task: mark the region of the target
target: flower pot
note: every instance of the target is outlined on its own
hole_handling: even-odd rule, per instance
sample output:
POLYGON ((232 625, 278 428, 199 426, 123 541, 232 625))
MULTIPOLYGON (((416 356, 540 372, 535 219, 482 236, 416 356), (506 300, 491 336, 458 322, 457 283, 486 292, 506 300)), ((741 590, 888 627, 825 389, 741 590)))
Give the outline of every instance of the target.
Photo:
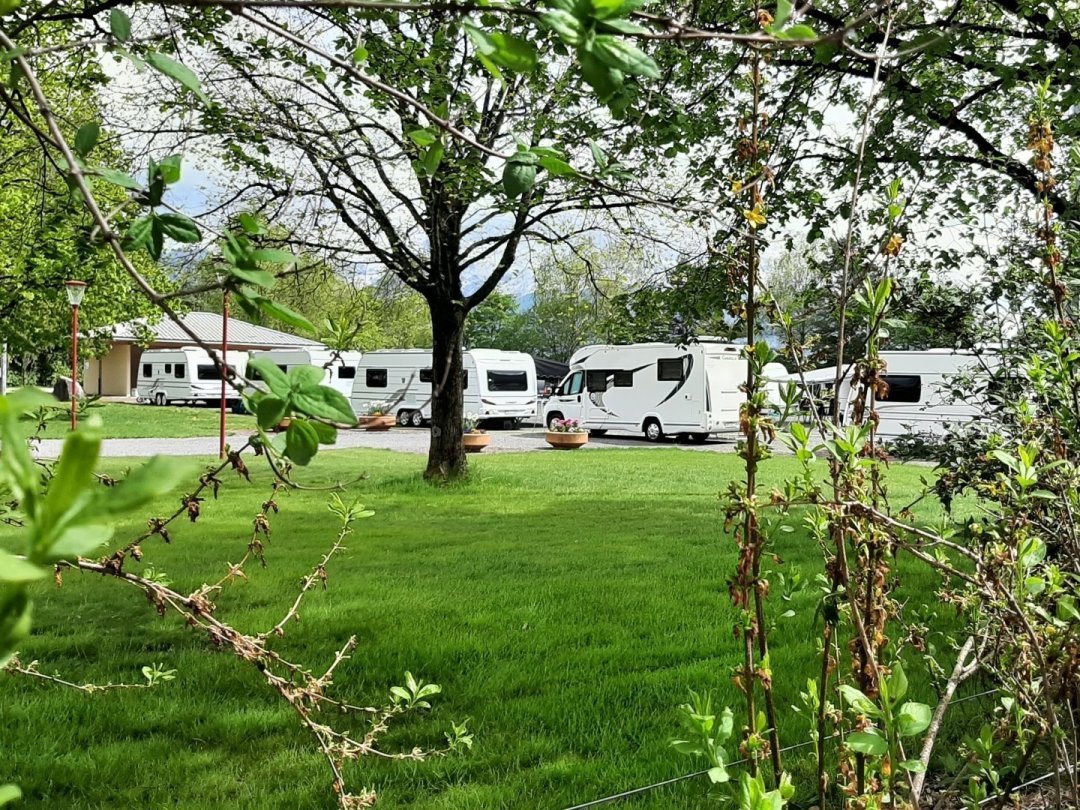
POLYGON ((359 419, 359 426, 368 431, 383 431, 388 430, 396 424, 396 417, 392 415, 379 415, 375 416, 361 416, 359 419))
POLYGON ((565 449, 567 450, 576 449, 585 445, 588 441, 588 434, 585 432, 574 433, 562 432, 549 432, 545 433, 545 439, 549 445, 556 449, 565 449))
POLYGON ((477 453, 481 451, 490 444, 491 438, 490 434, 473 432, 463 434, 463 440, 464 448, 466 453, 477 453))

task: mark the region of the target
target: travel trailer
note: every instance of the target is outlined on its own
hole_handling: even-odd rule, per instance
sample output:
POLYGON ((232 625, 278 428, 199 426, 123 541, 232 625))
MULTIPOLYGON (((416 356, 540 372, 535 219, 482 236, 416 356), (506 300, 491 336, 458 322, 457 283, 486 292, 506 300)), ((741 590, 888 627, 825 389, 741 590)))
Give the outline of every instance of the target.
MULTIPOLYGON (((948 426, 968 423, 986 411, 987 403, 984 394, 956 392, 950 380, 962 373, 994 368, 1000 362, 995 354, 948 349, 932 349, 920 351, 883 351, 880 356, 886 365, 882 377, 889 389, 887 394, 876 396, 874 408, 879 416, 878 436, 895 437, 911 433, 942 434, 948 426)), ((839 402, 845 420, 850 419, 855 395, 850 384, 851 368, 845 368, 838 396, 834 396, 835 366, 806 372, 804 376, 809 403, 824 416, 832 415, 832 402, 839 402)), ((792 374, 786 378, 802 386, 799 375, 792 374)))
POLYGON ((580 349, 570 358, 570 371, 553 393, 544 410, 544 424, 549 426, 558 419, 576 419, 594 435, 602 435, 610 430, 642 432, 648 441, 657 442, 670 434, 703 443, 710 434, 738 431, 740 407, 746 396, 739 388, 746 382, 747 365, 742 346, 722 342, 714 338, 699 338, 698 342, 681 346, 659 343, 643 343, 627 345, 592 345, 580 349))
MULTIPOLYGON (((137 393, 139 401, 159 405, 178 403, 191 404, 203 402, 219 402, 221 394, 221 376, 209 354, 197 346, 175 349, 146 350, 141 356, 138 372, 137 393)), ((228 352, 224 361, 239 377, 245 374, 249 356, 247 352, 228 352)), ((238 393, 230 386, 226 390, 228 404, 235 409, 241 401, 238 393)))
MULTIPOLYGON (((314 348, 310 349, 282 349, 251 352, 251 359, 265 359, 275 364, 285 373, 294 366, 307 365, 324 369, 323 384, 337 389, 346 397, 351 396, 354 381, 358 364, 362 356, 362 352, 338 352, 325 348, 314 348)), ((257 376, 253 372, 248 378, 257 376)), ((258 381, 254 381, 258 388, 258 381)))
MULTIPOLYGON (((431 351, 426 349, 399 349, 365 352, 358 365, 351 395, 353 410, 361 416, 373 405, 383 404, 396 416, 399 423, 420 426, 430 419, 433 376, 431 351)), ((477 415, 481 421, 512 421, 516 424, 535 416, 537 399, 536 372, 533 358, 525 353, 483 349, 473 349, 463 352, 465 390, 464 413, 477 415)))

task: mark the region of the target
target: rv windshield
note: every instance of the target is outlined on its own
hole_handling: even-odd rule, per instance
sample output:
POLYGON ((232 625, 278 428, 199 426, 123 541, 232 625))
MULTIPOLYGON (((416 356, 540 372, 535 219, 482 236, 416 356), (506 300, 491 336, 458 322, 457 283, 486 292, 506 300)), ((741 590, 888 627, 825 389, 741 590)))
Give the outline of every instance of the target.
POLYGON ((489 392, 520 392, 529 390, 527 371, 496 371, 488 370, 487 375, 487 387, 489 392))

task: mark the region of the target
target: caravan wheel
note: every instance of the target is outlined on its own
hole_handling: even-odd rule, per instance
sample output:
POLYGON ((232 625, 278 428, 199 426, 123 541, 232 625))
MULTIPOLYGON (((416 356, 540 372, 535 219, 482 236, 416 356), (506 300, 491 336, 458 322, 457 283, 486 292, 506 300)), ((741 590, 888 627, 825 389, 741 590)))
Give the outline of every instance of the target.
POLYGON ((558 412, 553 412, 548 415, 547 426, 548 430, 554 430, 556 422, 563 420, 563 415, 558 412))
POLYGON ((412 426, 417 427, 422 427, 424 423, 424 418, 422 413, 419 409, 411 413, 409 421, 412 426))
POLYGON ((396 420, 399 426, 404 426, 408 425, 411 417, 411 412, 403 409, 398 412, 396 420))
POLYGON ((654 443, 662 441, 665 435, 659 422, 655 419, 649 419, 644 425, 643 432, 647 440, 654 443))
POLYGON ((157 406, 163 406, 167 404, 166 398, 164 392, 158 392, 154 397, 153 404, 157 406))

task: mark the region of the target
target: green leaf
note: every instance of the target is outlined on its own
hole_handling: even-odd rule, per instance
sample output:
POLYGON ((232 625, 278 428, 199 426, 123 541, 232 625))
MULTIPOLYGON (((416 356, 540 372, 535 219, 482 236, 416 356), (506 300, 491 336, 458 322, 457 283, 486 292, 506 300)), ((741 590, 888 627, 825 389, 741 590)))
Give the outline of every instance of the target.
POLYGON ((503 187, 509 198, 514 199, 531 190, 535 182, 537 172, 536 157, 531 155, 532 161, 523 160, 522 156, 529 153, 519 153, 510 157, 505 165, 502 178, 503 187))
POLYGON ((906 760, 899 763, 900 768, 906 771, 914 773, 920 773, 926 771, 926 766, 919 760, 906 760))
POLYGON ((319 443, 318 434, 308 421, 300 419, 292 419, 286 433, 286 444, 285 455, 294 462, 305 467, 317 453, 319 443))
POLYGON ((14 12, 22 5, 22 0, 0 0, 0 16, 5 16, 14 12))
POLYGON ((159 52, 153 51, 148 51, 145 56, 145 60, 149 65, 178 83, 193 93, 204 103, 209 105, 210 101, 203 91, 200 80, 192 70, 186 66, 159 52))
POLYGON ((232 264, 228 264, 226 268, 229 274, 249 284, 268 289, 272 287, 276 282, 275 277, 269 271, 242 268, 232 264))
POLYGON ((161 178, 165 185, 171 185, 177 183, 181 178, 182 160, 182 156, 176 154, 168 156, 159 162, 153 164, 154 171, 152 173, 161 178))
POLYGON ((623 39, 608 35, 600 35, 595 37, 592 51, 601 62, 625 74, 641 76, 657 79, 662 76, 654 60, 628 41, 623 39))
POLYGON ((578 57, 583 79, 592 87, 599 100, 606 103, 612 99, 622 87, 624 78, 620 71, 608 65, 595 54, 584 50, 578 50, 578 57))
POLYGON ((856 688, 847 684, 839 686, 839 690, 846 701, 857 711, 861 713, 876 717, 881 716, 881 712, 878 708, 866 695, 856 688))
POLYGON ((440 141, 435 141, 425 152, 422 158, 422 166, 426 175, 430 177, 434 176, 442 160, 444 153, 444 144, 440 141))
POLYGON ((60 457, 43 503, 43 512, 41 524, 42 535, 66 519, 72 510, 84 506, 90 496, 90 487, 93 481, 93 472, 98 458, 101 440, 100 431, 92 427, 83 427, 76 431, 68 433, 65 439, 60 457))
POLYGON ((266 233, 266 229, 256 217, 248 213, 242 213, 238 215, 238 222, 243 231, 250 235, 262 235, 266 233))
POLYGON ((92 170, 94 174, 115 185, 132 190, 137 190, 141 188, 137 181, 125 173, 118 170, 100 167, 92 170))
MULTIPOLYGON (((22 791, 16 786, 11 784, 0 785, 0 806, 4 805, 22 798, 22 791)), ((0 7, 0 14, 4 13, 1 5, 0 7)))
POLYGON ((34 564, 22 558, 12 555, 0 550, 0 583, 17 584, 25 584, 46 577, 49 570, 34 564))
POLYGON ((146 215, 136 220, 129 226, 127 231, 124 236, 123 243, 125 250, 135 250, 146 247, 148 250, 151 243, 154 223, 154 218, 150 215, 146 215))
POLYGON ((580 20, 567 10, 561 9, 553 9, 541 15, 541 21, 552 30, 568 45, 576 47, 582 43, 584 38, 584 28, 580 20))
POLYGON ((359 65, 366 61, 369 55, 368 50, 362 46, 357 46, 352 53, 352 60, 354 65, 359 65))
POLYGON ((901 707, 897 716, 898 731, 901 736, 914 736, 926 730, 932 721, 932 710, 927 704, 908 702, 901 707))
POLYGON ((890 704, 894 704, 902 699, 907 692, 908 688, 908 681, 901 662, 898 661, 887 679, 890 704))
POLYGON ((257 307, 267 315, 287 324, 311 333, 316 331, 314 326, 306 317, 283 305, 263 297, 255 296, 253 300, 257 307))
POLYGON ((317 434, 320 444, 325 445, 335 444, 337 436, 337 429, 333 426, 318 422, 311 422, 310 424, 317 434))
POLYGON ((293 393, 293 400, 297 408, 309 415, 347 425, 356 424, 356 417, 349 401, 339 390, 326 386, 318 386, 293 393))
POLYGON ((539 165, 555 176, 575 176, 579 173, 572 166, 565 161, 559 158, 550 156, 541 156, 539 159, 539 165))
POLYGON ((85 158, 98 143, 100 136, 100 126, 98 122, 93 121, 82 125, 77 132, 73 144, 73 148, 78 155, 85 158))
POLYGON ((257 420, 258 426, 264 430, 271 429, 280 423, 288 411, 289 405, 288 401, 278 396, 268 395, 259 399, 256 409, 257 420))
POLYGON ((776 12, 774 16, 773 26, 782 27, 790 17, 793 10, 793 5, 791 0, 777 0, 776 12))
POLYGON ((265 358, 254 358, 248 364, 248 368, 257 372, 260 379, 265 382, 272 393, 283 399, 289 398, 290 390, 290 383, 288 377, 276 364, 265 358))
POLYGON ((292 367, 287 373, 287 377, 291 391, 294 392, 304 391, 318 387, 321 383, 325 376, 325 371, 321 368, 308 365, 298 365, 292 367))
POLYGON ((165 213, 156 216, 163 230, 166 235, 178 242, 186 244, 195 244, 201 241, 202 236, 198 227, 194 221, 183 215, 172 213, 165 213))
POLYGON ((118 8, 113 8, 110 14, 109 20, 111 33, 116 40, 120 42, 126 42, 130 39, 131 29, 131 21, 127 14, 122 10, 118 8))
POLYGON ((428 129, 416 129, 407 133, 408 137, 420 148, 428 147, 437 141, 437 135, 428 129))
POLYGON ((156 499, 173 491, 195 468, 191 460, 170 456, 158 455, 150 458, 145 463, 131 471, 123 480, 100 495, 98 508, 102 513, 110 515, 120 515, 141 507, 156 499))
POLYGON ((249 258, 254 261, 276 264, 291 265, 297 261, 297 257, 292 253, 288 251, 279 249, 258 249, 253 251, 249 254, 249 258))
POLYGON ((619 33, 629 35, 637 35, 649 33, 648 29, 624 19, 607 19, 598 23, 597 30, 602 33, 619 33))
POLYGON ((804 24, 797 24, 787 28, 777 34, 778 37, 787 40, 815 40, 819 37, 816 32, 811 26, 804 24))
POLYGON ((84 524, 70 527, 63 531, 50 548, 48 554, 50 561, 73 560, 77 557, 88 555, 104 546, 114 533, 114 529, 110 526, 99 524, 84 524))
POLYGON ((17 650, 18 645, 29 635, 31 627, 32 606, 24 588, 17 589, 6 598, 0 597, 0 670, 4 667, 17 650))
POLYGON ((855 752, 873 756, 882 756, 888 752, 888 746, 887 741, 883 737, 876 733, 868 732, 853 732, 847 736, 846 743, 851 750, 855 752))
POLYGON ((495 47, 494 53, 484 54, 497 64, 519 73, 525 73, 532 72, 537 66, 537 54, 533 45, 522 38, 499 32, 490 32, 488 37, 495 47))

